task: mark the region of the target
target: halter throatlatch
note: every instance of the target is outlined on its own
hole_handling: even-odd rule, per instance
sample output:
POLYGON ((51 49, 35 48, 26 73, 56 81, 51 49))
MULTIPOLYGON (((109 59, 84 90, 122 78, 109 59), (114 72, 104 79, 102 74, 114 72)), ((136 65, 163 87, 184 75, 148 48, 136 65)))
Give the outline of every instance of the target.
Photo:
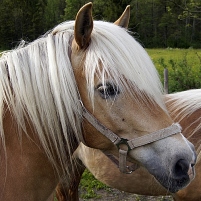
POLYGON ((139 137, 130 140, 122 138, 121 138, 114 133, 99 122, 84 106, 81 101, 83 112, 83 117, 101 133, 106 137, 114 144, 116 145, 119 151, 119 160, 115 159, 116 158, 112 155, 108 155, 109 158, 115 163, 117 163, 119 168, 122 173, 127 173, 127 174, 131 173, 140 167, 137 163, 135 165, 133 162, 131 166, 127 166, 127 158, 128 152, 138 147, 143 146, 150 143, 166 138, 170 136, 181 132, 181 126, 177 123, 175 123, 170 126, 152 133, 139 137), (122 145, 126 145, 127 149, 122 149, 122 145))

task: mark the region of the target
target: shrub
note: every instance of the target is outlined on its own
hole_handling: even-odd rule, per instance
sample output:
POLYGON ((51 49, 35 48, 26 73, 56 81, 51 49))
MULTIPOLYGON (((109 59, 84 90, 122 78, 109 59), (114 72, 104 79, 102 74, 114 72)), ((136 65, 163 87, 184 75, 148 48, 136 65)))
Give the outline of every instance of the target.
POLYGON ((184 51, 182 58, 178 59, 173 58, 169 58, 165 61, 164 57, 160 57, 157 61, 153 62, 156 64, 158 70, 161 77, 162 82, 164 82, 164 77, 163 72, 166 67, 168 69, 169 89, 169 93, 197 88, 201 88, 201 56, 197 53, 199 52, 194 52, 194 56, 193 57, 188 55, 189 53, 187 50, 185 53, 184 51))

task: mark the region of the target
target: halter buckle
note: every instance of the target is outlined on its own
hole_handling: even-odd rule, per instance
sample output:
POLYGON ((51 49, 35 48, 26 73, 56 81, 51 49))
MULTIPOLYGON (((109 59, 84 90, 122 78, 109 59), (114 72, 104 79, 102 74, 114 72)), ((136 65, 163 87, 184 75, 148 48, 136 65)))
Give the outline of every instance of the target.
POLYGON ((128 143, 128 140, 124 138, 121 138, 121 139, 116 145, 118 149, 121 149, 120 145, 121 146, 122 145, 126 145, 128 149, 126 150, 129 151, 131 150, 131 148, 128 143))

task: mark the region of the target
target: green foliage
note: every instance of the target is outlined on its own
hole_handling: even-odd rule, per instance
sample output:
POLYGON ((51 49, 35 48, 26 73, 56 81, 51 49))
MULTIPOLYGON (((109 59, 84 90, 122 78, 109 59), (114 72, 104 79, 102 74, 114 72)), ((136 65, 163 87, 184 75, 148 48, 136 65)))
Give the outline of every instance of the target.
POLYGON ((163 76, 164 69, 167 68, 169 73, 168 72, 169 82, 169 93, 191 89, 197 88, 201 88, 201 52, 198 50, 188 49, 190 50, 174 49, 168 49, 164 50, 160 49, 157 50, 155 49, 151 50, 148 50, 148 51, 156 66, 161 77, 162 82, 164 81, 163 76))
POLYGON ((84 4, 90 2, 86 0, 66 0, 66 6, 65 11, 64 20, 74 20, 78 11, 84 4))
POLYGON ((23 0, 25 1, 17 0, 4 0, 1 2, 0 11, 0 48, 2 49, 6 48, 10 48, 16 45, 22 38, 26 40, 32 40, 39 36, 44 30, 44 22, 43 17, 44 13, 44 9, 46 5, 46 0, 23 0))
POLYGON ((167 1, 159 0, 150 0, 142 1, 134 0, 135 4, 138 8, 135 12, 136 12, 134 21, 136 25, 136 30, 140 35, 140 39, 146 47, 174 47, 187 48, 196 44, 193 42, 198 40, 196 39, 200 38, 200 30, 197 29, 198 24, 200 24, 200 19, 194 16, 193 13, 198 13, 198 8, 190 6, 190 2, 198 2, 196 1, 185 1, 181 0, 181 1, 174 0, 170 1, 166 0, 167 1), (188 15, 182 14, 188 10, 188 15))
MULTIPOLYGON (((120 16, 127 5, 131 4, 131 15, 129 27, 130 30, 135 33, 136 38, 147 48, 158 47, 173 47, 186 48, 190 47, 199 48, 201 47, 201 31, 200 27, 201 19, 201 13, 199 9, 201 6, 201 2, 196 0, 147 0, 142 1, 136 0, 91 0, 93 3, 93 15, 95 20, 104 20, 114 22, 120 16)), ((22 39, 30 41, 34 40, 39 36, 59 23, 68 20, 74 20, 78 10, 85 4, 89 2, 89 0, 1 0, 0 9, 0 48, 13 48, 22 39)))
POLYGON ((82 176, 82 179, 80 183, 81 190, 82 192, 81 197, 86 199, 93 198, 97 198, 99 197, 96 192, 95 190, 105 189, 106 191, 108 188, 108 187, 102 183, 95 179, 95 177, 87 170, 86 169, 82 176))
POLYGON ((15 47, 20 41, 22 39, 29 41, 31 41, 37 38, 41 35, 45 33, 48 29, 52 28, 57 24, 62 21, 64 13, 64 8, 66 7, 65 0, 7 0, 2 0, 0 8, 0 49, 8 49, 15 47))
MULTIPOLYGON (((142 41, 144 46, 149 47, 178 47, 187 48, 193 46, 197 48, 200 47, 200 42, 201 36, 199 27, 201 16, 198 8, 201 6, 201 2, 199 3, 195 0, 187 1, 181 0, 178 4, 177 0, 168 1, 158 0, 147 0, 143 1, 135 0, 123 0, 119 1, 115 0, 109 0, 105 1, 101 0, 92 0, 94 5, 93 10, 93 15, 95 19, 100 20, 104 20, 113 22, 120 16, 126 5, 131 4, 131 15, 129 29, 136 33, 136 37, 138 37, 140 41, 142 41)), ((67 8, 66 6, 65 13, 66 19, 74 19, 77 12, 81 6, 89 1, 83 0, 66 0, 67 8)))
POLYGON ((45 30, 48 30, 52 28, 58 24, 59 23, 63 21, 64 15, 64 10, 66 6, 66 4, 65 0, 47 0, 47 4, 45 8, 44 14, 45 26, 45 30))
MULTIPOLYGON (((106 0, 108 1, 100 0, 91 0, 90 2, 93 2, 93 13, 94 19, 99 20, 105 20, 113 22, 114 21, 122 14, 124 8, 131 3, 131 0, 106 0)), ((86 0, 66 0, 65 19, 70 20, 75 19, 77 12, 83 5, 89 2, 90 1, 86 0)))

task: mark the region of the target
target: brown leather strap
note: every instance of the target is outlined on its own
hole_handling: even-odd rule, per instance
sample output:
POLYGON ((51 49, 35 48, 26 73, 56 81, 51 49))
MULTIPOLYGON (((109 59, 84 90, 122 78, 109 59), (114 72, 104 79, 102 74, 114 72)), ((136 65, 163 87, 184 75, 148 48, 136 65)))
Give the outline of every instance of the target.
POLYGON ((131 173, 141 167, 140 166, 140 165, 136 163, 127 162, 126 158, 127 156, 127 152, 126 154, 122 153, 124 154, 120 154, 123 152, 119 151, 119 160, 113 155, 112 154, 108 154, 103 152, 119 169, 122 173, 127 174, 131 174, 131 173), (123 163, 121 162, 124 161, 123 163))
POLYGON ((123 173, 124 173, 128 172, 127 167, 127 162, 126 164, 127 160, 127 155, 128 151, 126 150, 119 149, 119 170, 123 173))

